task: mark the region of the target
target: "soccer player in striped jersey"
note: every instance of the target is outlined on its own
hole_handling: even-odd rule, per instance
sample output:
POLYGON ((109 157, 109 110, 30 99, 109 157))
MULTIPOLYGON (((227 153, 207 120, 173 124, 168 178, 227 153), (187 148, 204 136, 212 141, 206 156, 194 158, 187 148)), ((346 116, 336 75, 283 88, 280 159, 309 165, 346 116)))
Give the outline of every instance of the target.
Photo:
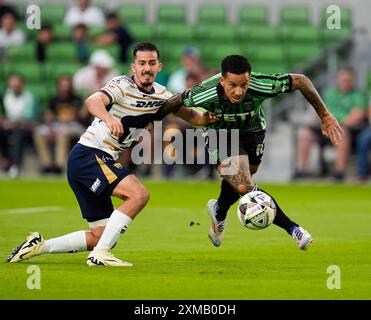
MULTIPOLYGON (((45 253, 91 251, 87 259, 87 265, 92 266, 132 266, 129 262, 123 261, 113 256, 110 250, 126 230, 128 226, 149 200, 149 193, 139 180, 117 161, 120 152, 131 145, 135 138, 134 133, 140 134, 137 129, 143 129, 153 121, 157 112, 171 95, 167 89, 154 81, 162 66, 158 48, 150 43, 139 43, 133 50, 134 61, 131 65, 133 76, 122 76, 114 78, 100 90, 88 97, 85 103, 89 111, 95 118, 70 153, 67 165, 67 175, 68 181, 78 201, 84 219, 88 221, 90 231, 78 231, 56 238, 44 240, 39 232, 35 232, 30 234, 26 241, 16 248, 8 258, 8 262, 18 262, 45 253), (110 195, 125 200, 114 210, 110 195)), ((183 107, 175 114, 194 125, 203 125, 217 119, 207 112, 203 113, 183 107)))
MULTIPOLYGON (((213 113, 221 119, 219 121, 208 125, 205 130, 205 135, 211 135, 211 129, 215 129, 217 134, 222 129, 226 129, 229 134, 233 128, 239 130, 239 149, 237 153, 223 159, 218 149, 207 145, 208 136, 205 143, 209 149, 210 158, 214 160, 218 171, 222 178, 221 191, 218 199, 209 200, 207 207, 211 218, 211 227, 209 233, 209 238, 216 247, 221 245, 228 209, 243 195, 254 190, 262 190, 252 181, 252 175, 256 173, 262 160, 266 125, 262 104, 264 100, 275 97, 283 93, 299 90, 316 111, 322 122, 322 133, 330 139, 333 144, 337 144, 342 138, 343 132, 335 117, 328 111, 320 96, 310 80, 305 75, 284 73, 276 74, 263 74, 252 72, 250 63, 245 57, 238 55, 233 55, 225 57, 221 64, 221 73, 206 80, 201 84, 172 97, 157 114, 159 120, 168 113, 178 109, 181 104, 187 107, 201 107, 213 113), (236 168, 231 175, 231 168, 236 168)), ((294 239, 300 249, 305 250, 312 241, 312 236, 304 229, 287 217, 274 199, 277 210, 276 216, 273 223, 287 231, 294 239)))

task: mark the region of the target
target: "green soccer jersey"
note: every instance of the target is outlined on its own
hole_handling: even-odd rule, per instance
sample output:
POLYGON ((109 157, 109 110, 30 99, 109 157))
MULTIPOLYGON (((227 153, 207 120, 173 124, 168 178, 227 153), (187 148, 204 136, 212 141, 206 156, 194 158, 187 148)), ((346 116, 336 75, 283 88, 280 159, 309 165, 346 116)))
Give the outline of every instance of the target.
POLYGON ((210 124, 206 127, 217 129, 239 129, 245 132, 259 132, 266 128, 265 116, 262 107, 262 103, 265 99, 277 96, 279 94, 291 91, 291 77, 288 73, 270 74, 264 74, 252 72, 249 87, 244 98, 240 104, 233 104, 224 98, 223 89, 219 82, 221 73, 207 79, 199 85, 192 88, 187 91, 183 100, 183 105, 187 107, 201 107, 217 115, 221 120, 216 123, 210 124))
POLYGON ((333 88, 326 91, 324 95, 324 100, 329 110, 336 118, 342 124, 352 111, 352 110, 356 108, 360 108, 366 111, 367 109, 367 103, 366 96, 362 92, 357 90, 353 90, 349 92, 344 94, 340 92, 335 88, 333 88))

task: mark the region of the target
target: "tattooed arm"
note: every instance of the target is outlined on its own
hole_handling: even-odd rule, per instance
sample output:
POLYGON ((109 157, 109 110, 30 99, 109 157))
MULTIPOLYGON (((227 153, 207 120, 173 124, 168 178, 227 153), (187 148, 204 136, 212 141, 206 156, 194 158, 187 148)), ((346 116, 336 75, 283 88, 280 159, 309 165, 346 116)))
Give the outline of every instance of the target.
POLYGON ((329 112, 318 92, 309 78, 304 75, 300 74, 290 74, 292 81, 292 91, 299 90, 310 104, 311 104, 321 120, 322 124, 321 123, 322 134, 326 136, 330 139, 333 144, 337 145, 342 139, 343 135, 343 131, 335 117, 329 112))
POLYGON ((182 107, 183 95, 184 94, 180 93, 174 95, 166 101, 156 114, 154 120, 161 120, 171 113, 175 113, 182 107))
POLYGON ((154 120, 161 120, 166 117, 170 113, 174 113, 178 117, 188 122, 193 125, 198 126, 205 126, 212 123, 219 121, 219 118, 207 111, 205 112, 200 112, 191 108, 187 108, 183 106, 183 94, 176 94, 167 100, 164 104, 159 110, 156 114, 154 120))

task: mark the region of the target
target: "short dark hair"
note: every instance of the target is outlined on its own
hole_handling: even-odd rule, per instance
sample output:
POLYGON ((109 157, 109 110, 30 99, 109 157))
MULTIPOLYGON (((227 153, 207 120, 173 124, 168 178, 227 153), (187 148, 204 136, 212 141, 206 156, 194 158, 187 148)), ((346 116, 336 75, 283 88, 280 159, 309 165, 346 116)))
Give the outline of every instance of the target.
POLYGON ((133 57, 135 58, 137 52, 140 51, 156 51, 158 59, 160 58, 160 53, 158 48, 153 43, 147 42, 141 42, 136 45, 133 50, 133 57))
POLYGON ((221 72, 223 76, 225 76, 227 72, 233 73, 234 74, 238 74, 251 73, 251 69, 252 69, 251 65, 246 57, 239 55, 229 55, 222 60, 221 65, 221 72))
POLYGON ((74 26, 75 31, 77 29, 84 29, 84 31, 87 31, 88 29, 87 25, 83 23, 79 23, 74 26))
POLYGON ((106 19, 119 19, 119 17, 116 12, 112 11, 108 12, 106 15, 106 19))

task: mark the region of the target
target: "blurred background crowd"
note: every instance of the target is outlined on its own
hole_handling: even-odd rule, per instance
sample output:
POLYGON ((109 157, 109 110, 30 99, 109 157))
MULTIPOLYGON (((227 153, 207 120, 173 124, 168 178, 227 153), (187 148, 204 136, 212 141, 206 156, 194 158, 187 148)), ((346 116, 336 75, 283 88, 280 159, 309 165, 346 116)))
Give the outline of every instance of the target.
MULTIPOLYGON (((133 46, 140 41, 154 41, 160 49, 163 68, 156 81, 168 87, 172 93, 180 92, 197 84, 218 72, 221 58, 232 53, 246 55, 252 63, 253 71, 267 73, 285 72, 304 73, 311 78, 331 112, 335 115, 345 130, 345 139, 339 146, 333 147, 320 135, 320 125, 316 116, 302 97, 297 94, 289 94, 270 101, 264 105, 268 120, 269 129, 261 179, 284 181, 292 179, 329 178, 337 182, 346 181, 365 183, 369 178, 369 151, 371 147, 371 101, 368 96, 371 89, 371 57, 367 27, 356 23, 362 4, 367 9, 366 0, 353 5, 351 1, 339 1, 340 25, 334 28, 332 17, 334 11, 328 10, 330 3, 323 1, 309 5, 309 1, 278 1, 274 10, 266 1, 255 2, 243 1, 227 2, 158 0, 153 3, 118 1, 111 2, 83 0, 59 1, 0 1, 0 160, 2 175, 13 177, 24 175, 63 175, 68 152, 92 120, 83 104, 85 98, 115 76, 129 73, 133 46), (41 10, 41 29, 31 29, 27 26, 28 8, 35 3, 41 10)), ((130 162, 130 151, 125 151, 121 159, 141 176, 180 178, 188 177, 215 178, 215 174, 210 165, 199 166, 149 165, 137 167, 130 162)), ((183 132, 190 126, 175 117, 169 117, 164 124, 164 130, 178 129, 183 132)))

